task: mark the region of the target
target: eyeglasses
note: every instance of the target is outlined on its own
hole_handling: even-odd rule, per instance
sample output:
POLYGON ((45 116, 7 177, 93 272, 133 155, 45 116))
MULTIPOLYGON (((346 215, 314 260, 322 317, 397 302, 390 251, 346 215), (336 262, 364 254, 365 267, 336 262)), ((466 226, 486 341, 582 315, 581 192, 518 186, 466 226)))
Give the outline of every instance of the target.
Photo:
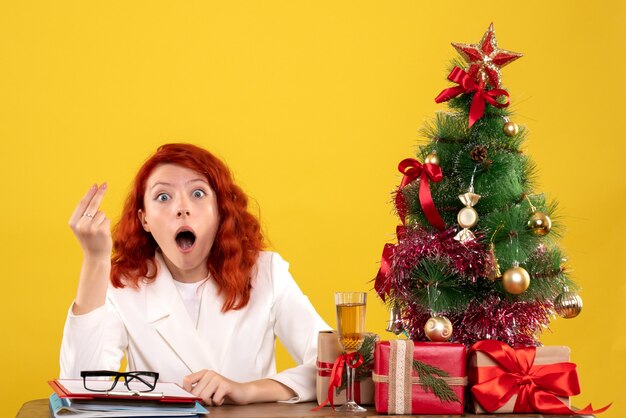
POLYGON ((124 384, 129 391, 136 392, 149 392, 155 389, 159 374, 158 372, 144 371, 121 372, 102 370, 96 371, 81 371, 81 375, 85 389, 90 391, 99 392, 107 392, 112 391, 120 380, 123 379, 124 384))

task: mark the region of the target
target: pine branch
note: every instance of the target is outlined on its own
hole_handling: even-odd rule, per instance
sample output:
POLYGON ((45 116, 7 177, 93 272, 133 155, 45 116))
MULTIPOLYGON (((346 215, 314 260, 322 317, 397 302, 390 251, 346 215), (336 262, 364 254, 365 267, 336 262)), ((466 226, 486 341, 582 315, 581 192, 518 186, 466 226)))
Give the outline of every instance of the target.
POLYGON ((413 300, 435 312, 444 312, 463 309, 468 305, 473 295, 467 288, 465 284, 456 273, 452 270, 449 259, 442 257, 424 257, 419 263, 415 265, 411 272, 411 278, 414 285, 412 289, 412 300, 413 300))
POLYGON ((436 142, 440 142, 445 144, 449 144, 462 143, 468 140, 465 138, 448 138, 435 136, 435 137, 431 138, 436 142))
POLYGON ((456 402, 460 403, 460 401, 452 389, 443 378, 450 375, 445 371, 417 360, 413 359, 413 368, 417 373, 420 379, 420 385, 425 392, 432 392, 436 397, 445 402, 456 402))
POLYGON ((356 369, 356 376, 357 380, 361 380, 368 375, 368 370, 373 367, 374 355, 374 348, 376 340, 376 336, 371 334, 367 334, 365 338, 361 347, 358 351, 363 357, 363 364, 356 369))
POLYGON ((540 271, 536 272, 532 275, 533 278, 538 279, 554 279, 556 278, 564 272, 565 272, 566 268, 562 266, 562 267, 559 268, 555 270, 549 270, 538 272, 540 271))
POLYGON ((524 153, 515 146, 516 145, 502 144, 498 144, 493 147, 494 151, 500 151, 517 154, 522 154, 524 153))
MULTIPOLYGON (((371 334, 367 334, 361 346, 357 352, 363 356, 363 363, 355 369, 354 378, 360 381, 370 376, 373 368, 374 354, 374 347, 376 340, 376 335, 371 334)), ((346 365, 343 371, 341 385, 336 390, 336 394, 346 389, 347 381, 347 370, 348 366, 346 365)))

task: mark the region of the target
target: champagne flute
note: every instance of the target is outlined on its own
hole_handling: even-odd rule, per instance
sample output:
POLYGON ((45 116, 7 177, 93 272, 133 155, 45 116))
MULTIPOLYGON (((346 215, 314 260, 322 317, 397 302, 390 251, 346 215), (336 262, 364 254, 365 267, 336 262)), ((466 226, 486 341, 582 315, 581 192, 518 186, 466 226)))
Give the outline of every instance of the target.
MULTIPOLYGON (((337 314, 337 329, 340 343, 344 351, 348 353, 356 352, 364 342, 366 306, 366 299, 367 293, 363 292, 335 292, 335 302, 337 314)), ((353 400, 353 393, 355 373, 355 369, 346 365, 347 382, 346 387, 346 402, 340 407, 336 408, 337 411, 344 412, 363 412, 367 410, 359 405, 353 400)))

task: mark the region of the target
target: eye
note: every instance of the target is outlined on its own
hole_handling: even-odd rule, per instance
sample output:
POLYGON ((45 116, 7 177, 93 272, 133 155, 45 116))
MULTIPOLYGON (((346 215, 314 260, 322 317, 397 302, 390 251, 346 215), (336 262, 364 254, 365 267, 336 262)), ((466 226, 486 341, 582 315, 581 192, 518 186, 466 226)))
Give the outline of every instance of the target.
POLYGON ((192 195, 197 198, 201 198, 205 196, 206 196, 206 194, 203 190, 199 189, 197 189, 193 191, 192 195))
POLYGON ((158 194, 155 200, 162 202, 166 202, 166 201, 170 200, 170 196, 166 193, 161 193, 159 194, 158 194))

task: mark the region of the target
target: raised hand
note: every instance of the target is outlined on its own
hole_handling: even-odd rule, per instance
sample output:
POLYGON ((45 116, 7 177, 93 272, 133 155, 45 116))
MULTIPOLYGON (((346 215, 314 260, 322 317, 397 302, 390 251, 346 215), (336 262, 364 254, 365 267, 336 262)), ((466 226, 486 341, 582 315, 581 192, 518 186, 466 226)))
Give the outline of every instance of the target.
POLYGON ((85 257, 94 258, 104 258, 109 259, 111 255, 112 245, 112 240, 110 228, 110 221, 103 212, 99 210, 100 205, 107 188, 107 184, 103 183, 99 187, 95 184, 90 188, 75 209, 70 219, 69 224, 81 246, 85 257))
POLYGON ((97 308, 104 305, 111 267, 112 238, 110 228, 110 221, 99 208, 108 185, 104 183, 99 186, 94 185, 90 188, 77 206, 70 219, 69 224, 80 244, 84 255, 76 297, 72 310, 75 315, 80 315, 88 313, 97 308))

